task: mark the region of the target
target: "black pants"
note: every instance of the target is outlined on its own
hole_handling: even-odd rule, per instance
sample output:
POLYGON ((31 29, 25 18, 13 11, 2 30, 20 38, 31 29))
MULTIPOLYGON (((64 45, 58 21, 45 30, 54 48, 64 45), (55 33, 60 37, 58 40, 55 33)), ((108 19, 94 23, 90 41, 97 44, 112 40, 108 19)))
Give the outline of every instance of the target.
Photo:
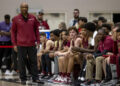
POLYGON ((37 80, 38 79, 38 75, 37 62, 37 50, 35 46, 27 47, 18 46, 18 66, 20 73, 20 79, 23 80, 27 80, 26 73, 26 67, 24 67, 28 65, 28 61, 29 61, 29 65, 30 69, 31 72, 30 72, 32 76, 32 77, 33 80, 37 80))
POLYGON ((14 49, 12 49, 12 58, 13 66, 13 70, 16 70, 14 71, 18 70, 18 63, 17 56, 17 52, 14 51, 14 49))
MULTIPOLYGON (((16 71, 17 69, 18 71, 18 56, 17 52, 14 51, 14 49, 12 49, 12 56, 13 68, 12 69, 16 71)), ((30 68, 30 64, 29 59, 26 59, 26 66, 28 70, 29 74, 31 74, 30 68)))
MULTIPOLYGON (((11 55, 12 49, 10 48, 0 48, 0 70, 2 65, 6 65, 7 68, 5 68, 10 70, 11 68, 11 55), (2 61, 2 60, 4 56, 4 61, 2 61)), ((7 41, 9 42, 0 42, 0 46, 7 46, 11 45, 11 41, 7 41)))
POLYGON ((86 59, 84 59, 83 62, 82 67, 80 73, 80 77, 85 77, 86 69, 85 70, 86 64, 86 59))
POLYGON ((42 71, 46 72, 51 73, 51 61, 55 59, 51 59, 49 56, 49 54, 43 54, 41 58, 42 60, 42 71), (46 71, 46 69, 47 69, 47 70, 46 71))
POLYGON ((112 75, 110 65, 106 64, 106 77, 105 78, 109 80, 113 79, 112 78, 112 75))

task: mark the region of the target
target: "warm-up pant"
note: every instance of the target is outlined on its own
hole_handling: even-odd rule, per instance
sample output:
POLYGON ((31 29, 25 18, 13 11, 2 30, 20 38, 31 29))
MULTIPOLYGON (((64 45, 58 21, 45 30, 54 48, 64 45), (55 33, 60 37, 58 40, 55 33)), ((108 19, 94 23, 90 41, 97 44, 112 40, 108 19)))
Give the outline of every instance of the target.
POLYGON ((26 73, 26 66, 28 65, 28 61, 29 61, 29 65, 30 69, 29 70, 32 76, 33 81, 34 80, 37 80, 38 79, 38 75, 37 62, 37 50, 35 46, 26 47, 18 46, 18 66, 20 74, 20 79, 23 80, 27 80, 26 73))

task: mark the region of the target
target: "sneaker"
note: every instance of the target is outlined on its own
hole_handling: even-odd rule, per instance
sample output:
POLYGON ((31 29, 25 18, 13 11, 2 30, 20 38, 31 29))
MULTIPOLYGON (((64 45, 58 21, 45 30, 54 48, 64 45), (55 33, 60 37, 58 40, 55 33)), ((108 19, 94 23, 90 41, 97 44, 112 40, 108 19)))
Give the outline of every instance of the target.
POLYGON ((39 77, 42 79, 44 79, 47 75, 46 74, 39 77))
POLYGON ((92 85, 96 84, 96 80, 92 79, 94 80, 87 80, 83 83, 80 85, 86 85, 84 86, 88 85, 92 85))
POLYGON ((54 80, 52 81, 55 83, 61 83, 61 79, 62 80, 60 75, 58 75, 58 77, 54 80))
POLYGON ((11 80, 15 78, 14 77, 9 75, 10 76, 5 76, 3 77, 7 80, 11 80))
POLYGON ((82 86, 86 84, 88 80, 86 80, 83 82, 80 81, 80 86, 82 86))
POLYGON ((67 77, 66 76, 62 76, 61 79, 61 83, 62 83, 66 84, 67 82, 67 77))
POLYGON ((78 80, 81 80, 81 77, 79 75, 78 80))
POLYGON ((90 85, 92 82, 92 80, 86 80, 88 81, 84 82, 84 85, 90 85))
POLYGON ((120 84, 120 80, 116 83, 119 84, 120 84))
POLYGON ((96 84, 94 85, 99 86, 101 82, 100 80, 92 80, 94 81, 90 84, 96 84))
POLYGON ((44 74, 43 72, 39 75, 39 79, 40 77, 41 79, 47 76, 45 72, 44 74))
POLYGON ((8 70, 6 70, 5 75, 11 75, 10 71, 8 70))
POLYGON ((111 84, 112 85, 116 85, 118 81, 117 79, 113 79, 113 80, 108 81, 110 82, 105 83, 105 85, 111 84))
POLYGON ((71 84, 72 82, 70 77, 67 77, 67 84, 71 84))
POLYGON ((13 70, 12 69, 11 75, 17 75, 17 72, 13 70))
POLYGON ((80 78, 81 82, 84 82, 86 80, 84 79, 86 78, 82 77, 80 78))
POLYGON ((33 82, 43 84, 45 83, 39 80, 33 80, 33 82))
POLYGON ((26 85, 26 80, 24 81, 25 80, 21 81, 22 86, 23 85, 26 85))
POLYGON ((56 75, 54 75, 47 81, 49 82, 53 82, 54 79, 55 81, 55 77, 56 79, 58 75, 54 74, 56 75))
POLYGON ((108 79, 104 79, 106 80, 101 81, 100 85, 103 85, 111 80, 108 79))
POLYGON ((42 73, 38 74, 40 76, 44 75, 43 71, 42 73))
POLYGON ((43 78, 45 79, 50 79, 52 76, 52 74, 48 74, 48 75, 43 78))

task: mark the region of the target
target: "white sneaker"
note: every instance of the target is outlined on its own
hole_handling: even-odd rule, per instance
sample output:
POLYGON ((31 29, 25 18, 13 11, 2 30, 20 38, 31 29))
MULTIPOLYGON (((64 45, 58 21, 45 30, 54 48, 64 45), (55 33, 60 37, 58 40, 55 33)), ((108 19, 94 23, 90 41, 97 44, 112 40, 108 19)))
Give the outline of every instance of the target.
POLYGON ((6 70, 5 75, 11 75, 10 71, 8 70, 6 70))
POLYGON ((41 73, 37 75, 42 76, 45 75, 43 74, 45 73, 41 73))
POLYGON ((17 75, 17 72, 13 70, 12 69, 11 75, 17 75))
POLYGON ((59 74, 58 77, 54 80, 52 80, 56 83, 61 83, 61 76, 59 74))
POLYGON ((61 77, 61 83, 67 83, 67 77, 61 77))
POLYGON ((79 75, 78 80, 81 80, 81 77, 79 75))
POLYGON ((67 77, 67 84, 73 83, 72 82, 70 77, 67 77))
POLYGON ((85 81, 85 78, 83 77, 81 77, 81 81, 85 81))
POLYGON ((14 79, 14 77, 12 76, 4 76, 5 79, 9 80, 10 79, 14 79))

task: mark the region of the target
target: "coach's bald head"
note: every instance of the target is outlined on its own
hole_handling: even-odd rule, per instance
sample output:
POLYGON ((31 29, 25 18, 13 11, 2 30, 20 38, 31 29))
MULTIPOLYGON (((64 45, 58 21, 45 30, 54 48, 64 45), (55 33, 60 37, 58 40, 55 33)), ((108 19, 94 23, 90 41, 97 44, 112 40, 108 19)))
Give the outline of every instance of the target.
POLYGON ((22 14, 27 14, 28 12, 28 4, 24 2, 22 4, 21 2, 20 9, 22 14))

